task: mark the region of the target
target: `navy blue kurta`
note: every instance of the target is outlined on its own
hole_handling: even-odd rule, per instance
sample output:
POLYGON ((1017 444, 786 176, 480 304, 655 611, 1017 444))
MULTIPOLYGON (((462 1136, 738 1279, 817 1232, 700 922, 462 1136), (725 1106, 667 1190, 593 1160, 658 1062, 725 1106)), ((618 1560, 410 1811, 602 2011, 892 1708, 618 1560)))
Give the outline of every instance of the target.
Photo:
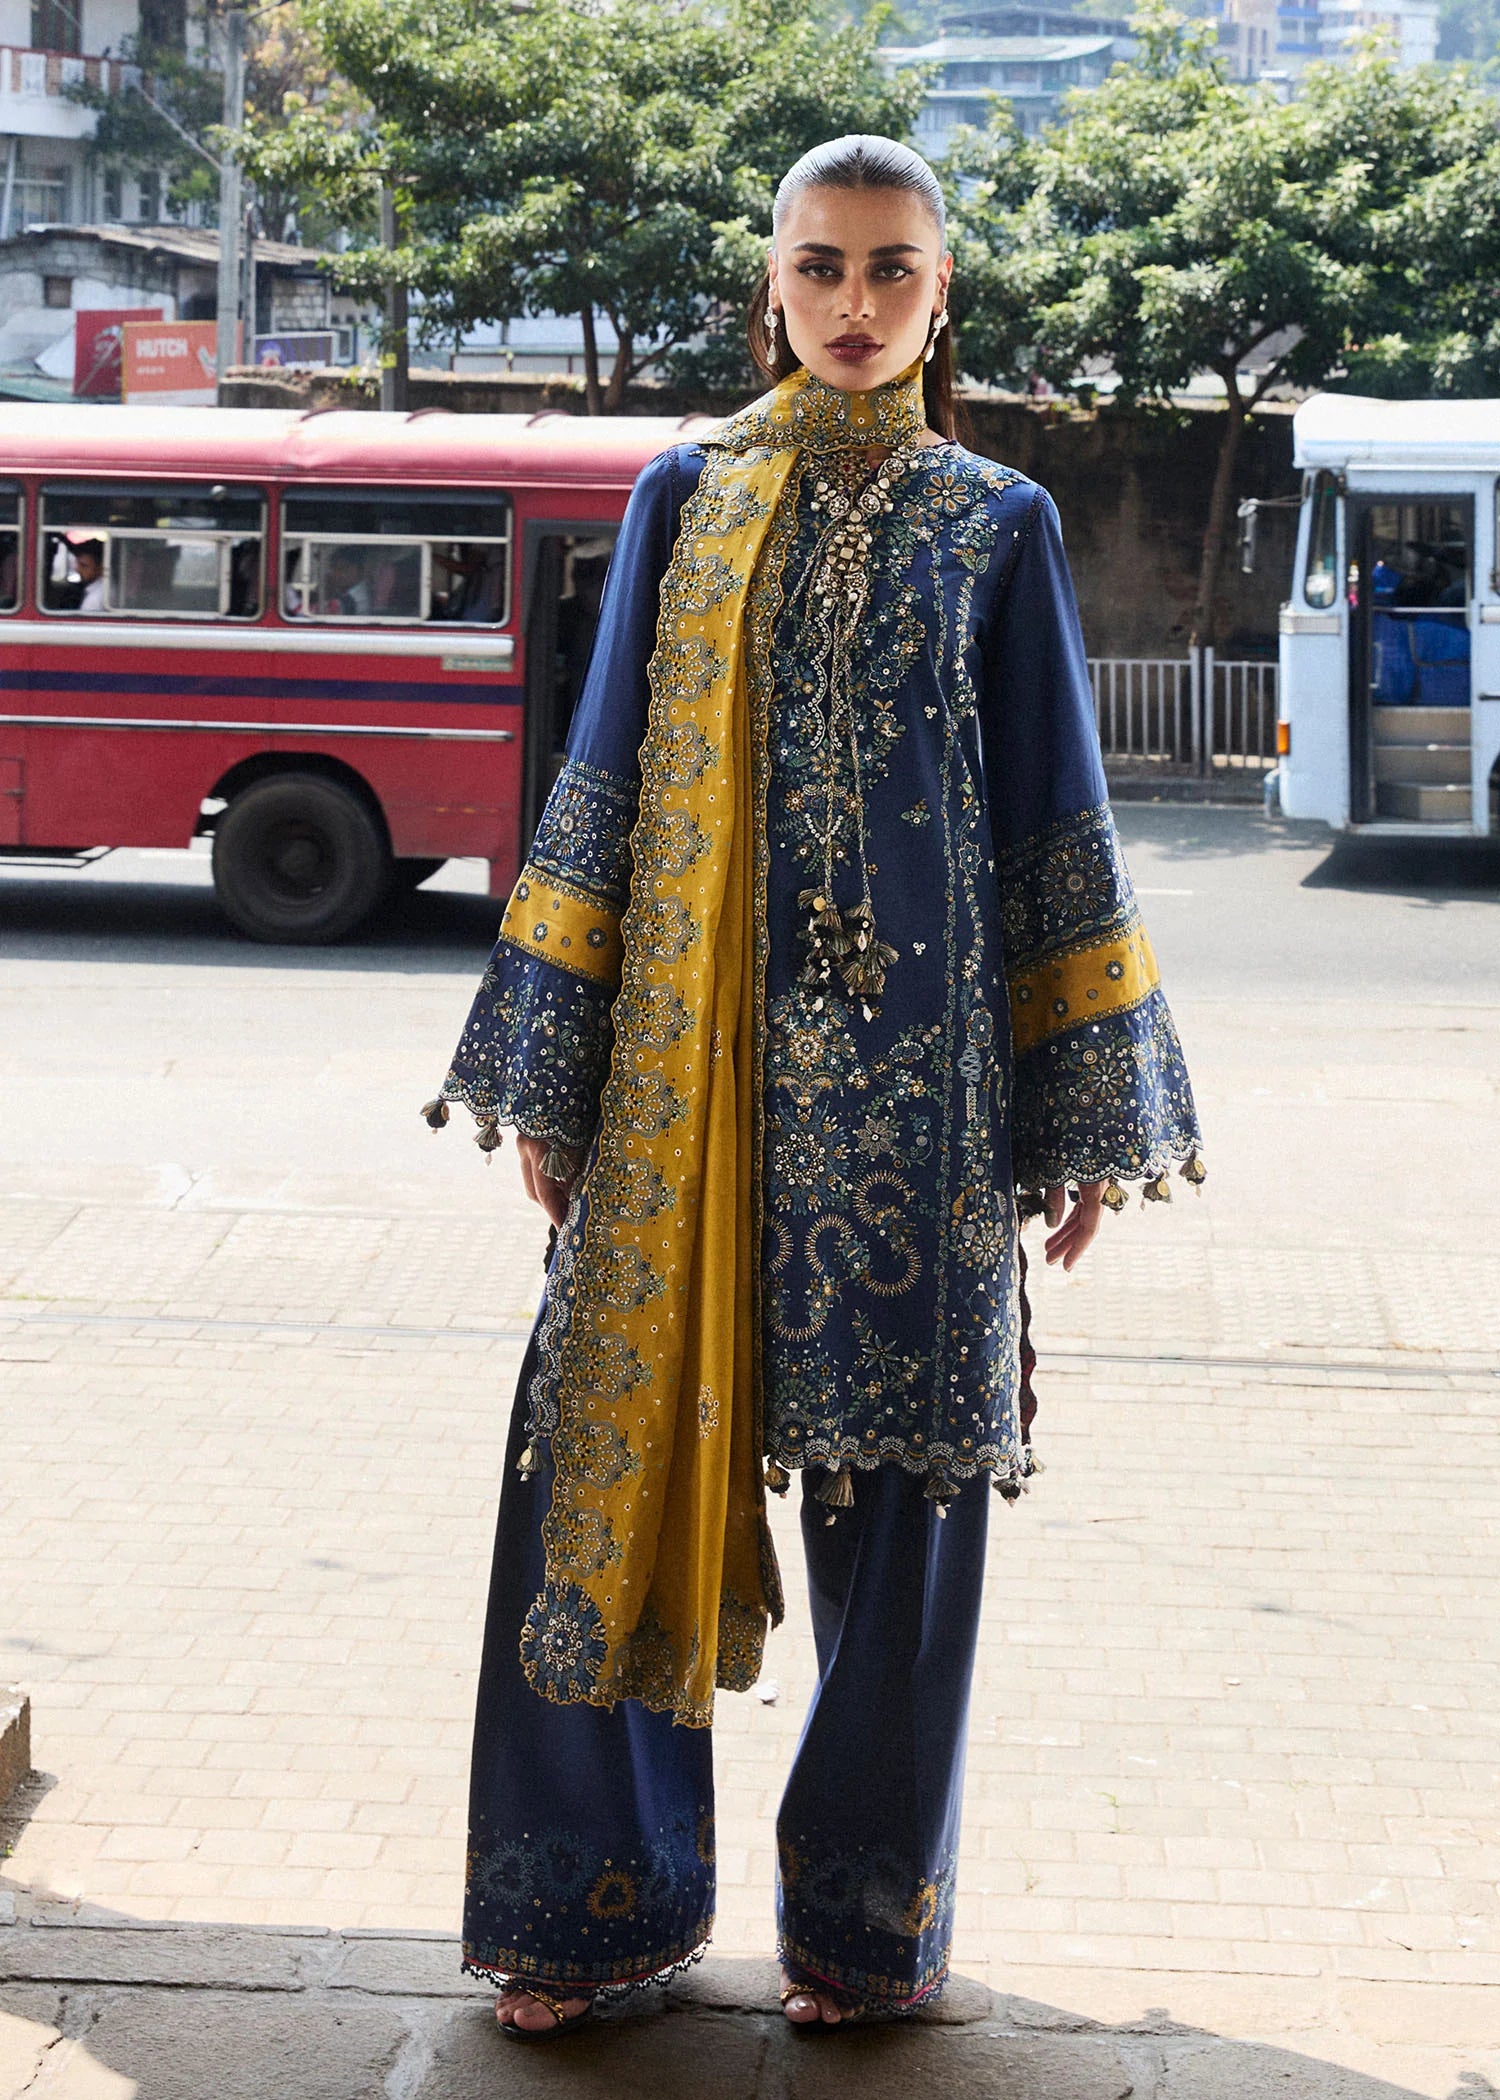
MULTIPOLYGON (((1041 487, 950 442, 920 452, 898 477, 874 530, 869 607, 853 681, 853 736, 829 739, 825 639, 807 589, 820 523, 808 477, 869 474, 859 453, 800 461, 771 529, 747 607, 755 811, 755 1053, 759 1077, 760 1364, 765 1451, 785 1467, 895 1464, 954 1483, 987 1471, 1010 1483, 1028 1469, 1019 1427, 1018 1191, 1112 1176, 1150 1181, 1195 1152, 1199 1131, 1175 1029, 1155 977, 1106 800, 1085 657, 1056 511, 1041 487), (897 950, 877 1012, 802 980, 807 889, 823 884, 830 826, 837 901, 857 899, 863 858, 880 936, 897 950)), ((632 496, 610 572, 595 651, 560 775, 529 855, 529 878, 598 905, 601 943, 625 904, 661 577, 704 454, 679 444, 646 467, 632 496)), ((443 1091, 476 1113, 572 1148, 590 1143, 611 1052, 611 986, 557 947, 503 936, 495 948, 443 1091)), ((533 1418, 549 1422, 548 1395, 533 1390, 533 1418)))

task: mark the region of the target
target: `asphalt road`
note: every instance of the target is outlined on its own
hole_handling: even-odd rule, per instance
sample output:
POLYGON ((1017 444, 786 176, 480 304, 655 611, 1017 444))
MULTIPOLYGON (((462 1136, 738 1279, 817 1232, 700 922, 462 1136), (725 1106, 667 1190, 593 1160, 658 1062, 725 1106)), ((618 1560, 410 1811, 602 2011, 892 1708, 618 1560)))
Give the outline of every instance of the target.
MULTIPOLYGON (((1500 843, 1337 838, 1319 824, 1268 821, 1253 809, 1125 804, 1117 812, 1121 835, 1169 988, 1189 997, 1281 996, 1500 1000, 1500 843)), ((477 862, 451 862, 413 897, 396 902, 355 942, 328 950, 271 949, 243 940, 223 920, 213 901, 206 848, 116 852, 78 871, 51 870, 0 862, 0 959, 164 964, 320 972, 448 972, 479 964, 489 947, 498 915, 477 862)))

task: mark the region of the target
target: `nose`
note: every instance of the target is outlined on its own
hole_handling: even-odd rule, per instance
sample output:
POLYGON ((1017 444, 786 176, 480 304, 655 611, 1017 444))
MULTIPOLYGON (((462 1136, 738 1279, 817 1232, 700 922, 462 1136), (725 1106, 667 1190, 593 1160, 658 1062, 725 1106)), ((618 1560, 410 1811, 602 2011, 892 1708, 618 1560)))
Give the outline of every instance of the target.
POLYGON ((845 278, 841 287, 840 316, 849 322, 863 322, 873 313, 873 300, 870 287, 862 271, 850 271, 845 278))

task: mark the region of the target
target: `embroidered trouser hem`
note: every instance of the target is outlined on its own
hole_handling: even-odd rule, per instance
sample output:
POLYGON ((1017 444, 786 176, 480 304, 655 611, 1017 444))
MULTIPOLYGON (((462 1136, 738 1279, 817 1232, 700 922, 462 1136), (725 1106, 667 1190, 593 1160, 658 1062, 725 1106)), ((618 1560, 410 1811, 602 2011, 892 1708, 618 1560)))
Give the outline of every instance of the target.
POLYGON ((622 1965, 615 1965, 610 1974, 579 1973, 574 1963, 552 1966, 532 1955, 505 1949, 479 1950, 464 1944, 460 1970, 500 1988, 510 1986, 525 1988, 531 1983, 577 1995, 615 1996, 667 1982, 702 1959, 708 1948, 712 1921, 708 1920, 699 1939, 675 1953, 663 1954, 637 1972, 622 1972, 622 1965))

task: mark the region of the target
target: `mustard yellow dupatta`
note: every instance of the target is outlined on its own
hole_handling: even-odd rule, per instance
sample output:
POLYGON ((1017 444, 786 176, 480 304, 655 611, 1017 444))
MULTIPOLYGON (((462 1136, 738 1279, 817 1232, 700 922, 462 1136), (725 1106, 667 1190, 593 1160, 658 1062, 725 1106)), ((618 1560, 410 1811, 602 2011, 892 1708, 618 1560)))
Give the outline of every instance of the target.
POLYGON ((715 1686, 743 1690, 757 1678, 768 1620, 780 1618, 779 1582, 766 1528, 758 1414, 754 1121, 759 1081, 753 1037, 753 824, 746 616, 758 559, 801 452, 910 443, 924 425, 920 364, 869 395, 835 391, 800 370, 703 440, 709 459, 687 506, 661 590, 629 902, 621 925, 621 987, 613 1009, 616 1038, 597 1139, 562 1237, 551 1287, 568 1301, 549 1315, 559 1336, 550 1503, 543 1525, 547 1582, 525 1621, 521 1656, 531 1683, 548 1698, 604 1705, 632 1697, 691 1726, 710 1722, 715 1686))

